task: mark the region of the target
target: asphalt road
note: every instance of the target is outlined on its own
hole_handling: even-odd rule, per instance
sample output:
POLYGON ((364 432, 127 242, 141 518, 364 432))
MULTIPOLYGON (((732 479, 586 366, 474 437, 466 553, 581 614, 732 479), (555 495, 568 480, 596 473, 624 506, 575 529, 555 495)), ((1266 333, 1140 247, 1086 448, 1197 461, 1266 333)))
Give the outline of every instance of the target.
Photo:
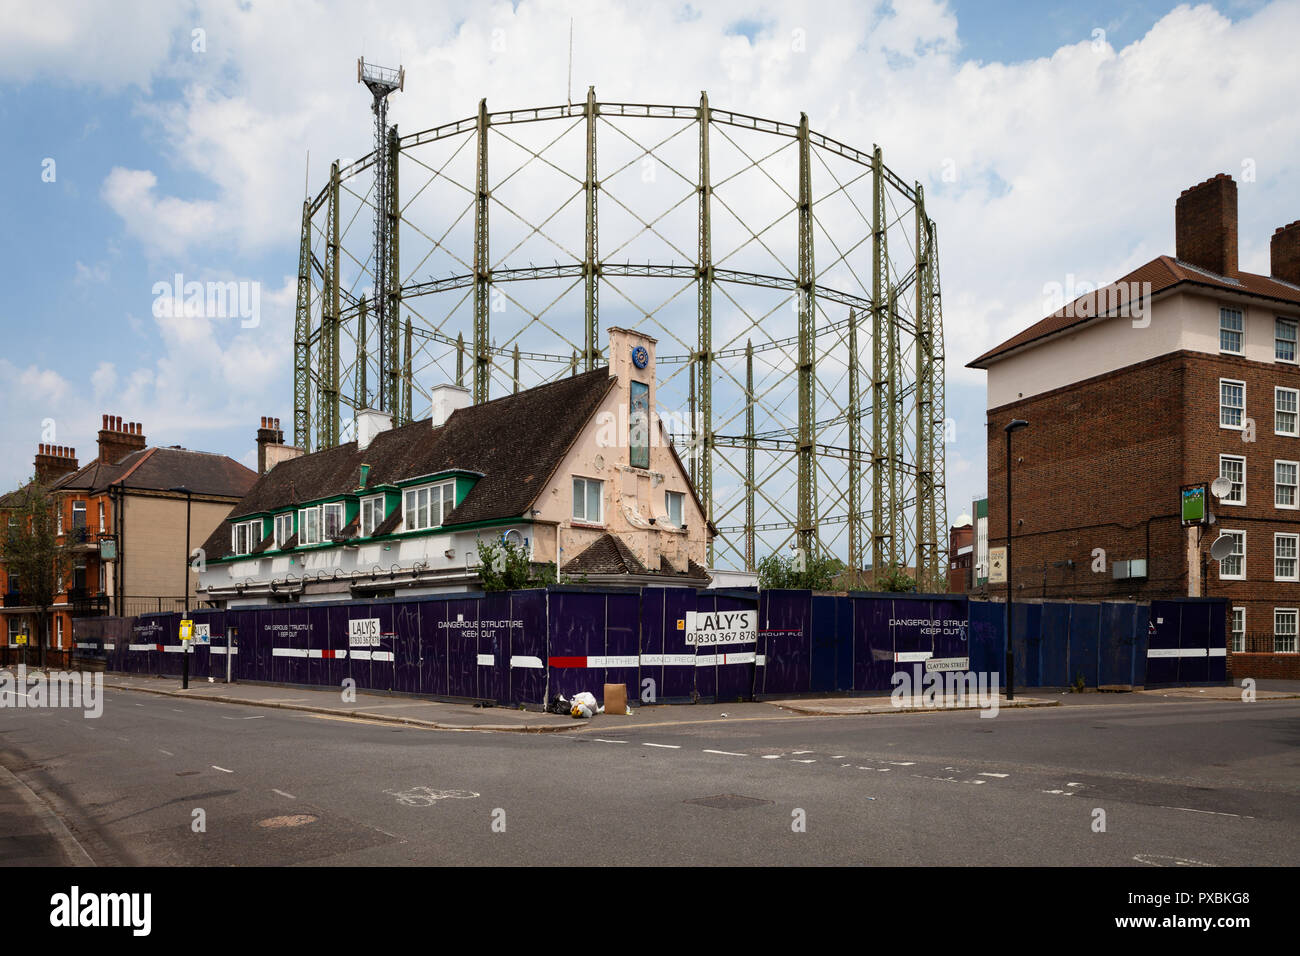
POLYGON ((917 715, 751 719, 692 724, 687 706, 682 721, 629 732, 609 718, 572 735, 431 731, 325 716, 110 691, 98 720, 67 710, 0 710, 0 763, 48 807, 64 830, 37 847, 33 834, 7 832, 22 818, 22 800, 0 815, 0 863, 63 862, 181 865, 553 864, 1190 865, 1296 865, 1300 859, 1300 700, 1248 704, 1149 698, 1002 712, 991 720, 971 711, 917 715), (1095 831, 1102 810, 1106 831, 1095 831))

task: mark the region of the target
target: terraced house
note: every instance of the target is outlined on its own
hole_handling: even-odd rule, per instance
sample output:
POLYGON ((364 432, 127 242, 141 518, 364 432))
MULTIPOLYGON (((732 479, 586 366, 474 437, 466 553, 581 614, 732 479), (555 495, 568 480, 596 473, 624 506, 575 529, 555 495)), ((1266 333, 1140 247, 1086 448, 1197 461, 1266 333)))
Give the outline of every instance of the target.
POLYGON ((431 389, 431 417, 392 428, 389 414, 368 408, 357 413, 355 441, 299 457, 282 452, 283 433, 259 434, 259 444, 282 459, 264 474, 204 545, 206 566, 199 576, 200 597, 223 606, 440 593, 478 589, 478 540, 506 541, 524 548, 533 565, 555 565, 561 575, 594 583, 708 585, 707 548, 713 531, 666 431, 655 415, 655 340, 631 331, 610 329, 611 365, 474 406, 467 389, 446 384, 431 389))
MULTIPOLYGON (((255 472, 226 456, 182 448, 148 446, 142 424, 104 414, 95 459, 80 466, 74 448, 41 443, 34 461, 35 481, 51 497, 62 569, 53 603, 49 645, 57 649, 71 646, 73 619, 105 614, 128 615, 184 608, 186 555, 201 542, 255 481, 255 472)), ((37 612, 20 576, 0 565, 0 639, 11 645, 18 633, 28 633, 35 641, 37 612)), ((27 487, 0 498, 0 514, 19 501, 27 487)))

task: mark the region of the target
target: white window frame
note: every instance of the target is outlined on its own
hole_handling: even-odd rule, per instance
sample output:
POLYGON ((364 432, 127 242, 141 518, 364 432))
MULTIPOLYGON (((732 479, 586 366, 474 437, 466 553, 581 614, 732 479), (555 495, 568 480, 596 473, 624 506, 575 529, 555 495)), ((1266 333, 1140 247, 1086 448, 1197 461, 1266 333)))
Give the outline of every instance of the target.
POLYGON ((322 542, 327 541, 341 533, 346 524, 346 508, 344 502, 330 502, 322 504, 321 529, 322 542), (338 513, 334 534, 329 534, 327 516, 331 513, 338 513))
POLYGON ((1219 336, 1219 351, 1224 354, 1239 355, 1245 355, 1245 315, 1244 310, 1220 307, 1219 336), (1235 350, 1224 347, 1224 333, 1239 336, 1240 349, 1235 350), (1225 328, 1224 319, 1230 314, 1240 318, 1240 329, 1225 328))
POLYGON ((100 533, 104 533, 106 530, 106 512, 104 503, 102 500, 98 502, 98 529, 100 533))
POLYGON ((1231 642, 1230 646, 1233 653, 1241 653, 1245 651, 1246 616, 1246 608, 1241 606, 1234 606, 1231 610, 1231 629, 1230 636, 1231 642))
POLYGON ((1224 569, 1227 558, 1219 564, 1219 580, 1246 580, 1247 574, 1247 534, 1244 530, 1240 531, 1225 529, 1221 532, 1226 535, 1232 535, 1238 539, 1240 546, 1239 553, 1234 547, 1234 553, 1228 557, 1240 557, 1240 574, 1226 574, 1224 569))
POLYGON ((275 549, 281 549, 284 545, 294 534, 294 517, 293 512, 275 515, 273 527, 275 549))
POLYGON ((1294 318, 1279 316, 1275 318, 1275 328, 1274 337, 1275 351, 1274 360, 1286 364, 1300 364, 1300 323, 1294 318), (1293 358, 1289 359, 1280 356, 1281 343, 1289 341, 1293 358), (1279 334, 1284 326, 1289 326, 1291 333, 1290 339, 1285 339, 1279 334))
POLYGON ((232 554, 237 556, 250 555, 262 539, 262 519, 251 519, 232 524, 232 554), (241 549, 241 537, 243 542, 243 546, 241 549))
POLYGON ((685 513, 685 496, 684 492, 665 491, 665 510, 669 523, 678 528, 682 527, 684 523, 685 513), (676 520, 674 520, 672 503, 675 498, 677 502, 677 511, 676 520))
POLYGON ((55 616, 56 624, 56 633, 57 647, 61 650, 63 646, 64 630, 64 616, 60 614, 55 616))
POLYGON ((64 512, 62 502, 59 502, 56 511, 57 515, 56 526, 56 534, 60 536, 64 534, 64 512))
POLYGON ((366 537, 373 535, 374 531, 385 520, 385 496, 381 494, 367 497, 361 500, 359 513, 360 531, 361 536, 366 537), (366 518, 369 512, 369 520, 366 518))
POLYGON ((1285 582, 1295 582, 1300 581, 1300 534, 1294 533, 1274 533, 1274 581, 1285 582), (1279 544, 1284 541, 1290 543, 1290 555, 1284 559, 1279 553, 1279 544), (1284 574, 1281 570, 1281 562, 1287 559, 1290 563, 1290 574, 1284 574))
POLYGON ((586 525, 604 525, 603 481, 576 475, 572 477, 573 498, 571 512, 572 520, 586 525), (588 485, 594 485, 598 488, 597 501, 599 514, 594 518, 587 514, 587 503, 589 499, 588 485), (578 511, 579 501, 583 502, 582 515, 578 511), (577 493, 580 482, 583 489, 582 494, 577 493))
POLYGON ((404 532, 430 530, 441 526, 447 515, 455 506, 455 479, 406 488, 403 494, 403 528, 404 532))
POLYGON ((298 546, 321 544, 322 540, 322 522, 321 509, 319 505, 298 510, 298 546))
POLYGON ((1274 390, 1274 434, 1289 437, 1300 437, 1300 388, 1295 388, 1276 386, 1274 390), (1281 430, 1279 426, 1279 417, 1283 412, 1280 401, 1283 395, 1290 393, 1292 408, 1284 413, 1293 415, 1293 429, 1289 431, 1281 430))
POLYGON ((1246 416, 1246 395, 1247 387, 1245 381, 1219 378, 1219 424, 1221 429, 1243 430, 1246 416), (1240 405, 1231 405, 1226 403, 1224 393, 1225 387, 1240 387, 1240 405), (1225 411, 1237 411, 1237 423, 1233 423, 1225 421, 1225 411))
POLYGON ((1223 471, 1225 461, 1241 462, 1240 499, 1232 497, 1232 492, 1219 499, 1220 504, 1232 506, 1245 506, 1247 502, 1247 490, 1246 473, 1247 465, 1245 456, 1219 454, 1219 476, 1232 479, 1235 487, 1238 483, 1223 471))
POLYGON ((1294 608, 1274 608, 1274 653, 1297 653, 1300 643, 1300 609, 1294 608), (1282 615, 1289 615, 1291 623, 1290 634, 1286 635, 1290 638, 1290 647, 1284 650, 1281 646, 1280 622, 1282 615))
POLYGON ((1282 510, 1300 510, 1300 462, 1287 460, 1274 460, 1274 508, 1282 510), (1292 470, 1292 482, 1284 484, 1279 479, 1281 466, 1289 466, 1292 470), (1280 502, 1282 489, 1290 489, 1290 504, 1280 502))

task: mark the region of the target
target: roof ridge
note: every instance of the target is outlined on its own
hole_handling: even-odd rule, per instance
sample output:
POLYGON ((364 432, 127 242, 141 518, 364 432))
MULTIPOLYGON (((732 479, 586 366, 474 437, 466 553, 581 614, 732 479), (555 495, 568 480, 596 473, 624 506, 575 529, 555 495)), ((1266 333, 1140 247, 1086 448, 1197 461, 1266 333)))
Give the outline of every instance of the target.
POLYGON ((109 484, 113 484, 124 483, 127 478, 132 474, 147 460, 152 456, 154 451, 156 451, 156 447, 150 447, 143 450, 143 453, 138 461, 125 471, 116 479, 109 484))

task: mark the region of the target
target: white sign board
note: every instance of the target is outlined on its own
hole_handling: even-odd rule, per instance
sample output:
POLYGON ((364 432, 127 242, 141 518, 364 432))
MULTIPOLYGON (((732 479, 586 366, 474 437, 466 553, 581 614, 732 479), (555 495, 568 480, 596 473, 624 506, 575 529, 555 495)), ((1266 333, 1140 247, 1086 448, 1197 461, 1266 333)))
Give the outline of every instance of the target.
POLYGON ((349 620, 349 647, 380 647, 380 621, 376 618, 369 619, 355 619, 349 620))
POLYGON ((989 548, 989 565, 988 584, 1005 584, 1007 580, 1007 555, 1005 547, 989 548))
POLYGON ((210 624, 194 624, 193 639, 195 643, 205 645, 210 644, 210 624))
POLYGON ((931 658, 925 661, 925 668, 927 672, 948 671, 966 672, 970 669, 969 657, 961 657, 959 658, 931 658))
POLYGON ((686 613, 684 634, 686 645, 691 646, 716 646, 756 642, 758 625, 757 608, 739 611, 718 611, 714 612, 690 611, 686 613))

